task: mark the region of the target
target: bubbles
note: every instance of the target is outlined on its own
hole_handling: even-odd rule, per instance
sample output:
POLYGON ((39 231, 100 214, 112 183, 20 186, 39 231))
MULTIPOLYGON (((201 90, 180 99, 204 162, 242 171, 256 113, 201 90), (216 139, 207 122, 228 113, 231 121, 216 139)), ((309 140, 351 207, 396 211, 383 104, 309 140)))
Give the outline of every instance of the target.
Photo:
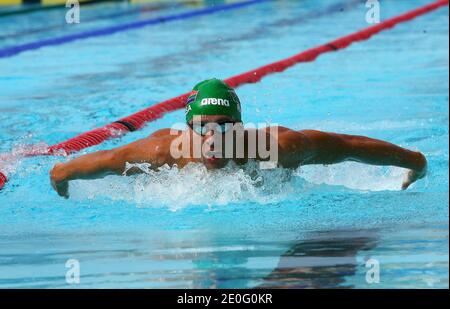
POLYGON ((309 182, 317 184, 338 185, 344 186, 349 189, 369 191, 400 190, 403 178, 406 171, 405 169, 394 167, 388 167, 372 166, 354 162, 339 163, 341 164, 322 166, 324 165, 315 165, 303 166, 299 175, 309 182))
POLYGON ((201 164, 190 164, 182 169, 166 165, 158 169, 158 171, 151 170, 149 164, 127 164, 127 171, 133 168, 139 169, 144 173, 128 177, 110 176, 103 179, 86 181, 73 181, 70 188, 71 196, 78 199, 105 197, 115 200, 123 200, 134 203, 141 207, 167 207, 174 211, 190 205, 219 205, 223 206, 232 203, 248 204, 248 202, 263 204, 282 202, 295 188, 295 181, 292 181, 293 171, 287 169, 259 170, 257 162, 251 162, 242 167, 231 164, 222 169, 209 171, 201 164))
POLYGON ((13 173, 17 171, 24 157, 33 154, 45 154, 47 150, 48 145, 44 143, 40 143, 32 145, 29 145, 21 143, 14 146, 11 152, 7 153, 0 153, 0 171, 7 175, 13 173))
POLYGON ((310 194, 327 192, 362 191, 399 190, 404 172, 399 168, 369 166, 357 163, 349 162, 331 166, 304 166, 296 170, 279 168, 266 170, 261 170, 256 162, 252 161, 243 166, 237 166, 231 163, 222 169, 214 170, 208 170, 201 164, 190 164, 181 169, 166 165, 156 170, 152 170, 150 164, 126 164, 126 171, 133 169, 139 169, 143 173, 126 177, 122 176, 109 176, 103 179, 83 181, 79 180, 71 182, 70 192, 73 199, 94 199, 103 198, 135 204, 139 207, 164 207, 174 211, 190 206, 208 206, 209 208, 231 204, 254 205, 262 205, 282 203, 286 201, 306 200, 310 194))
POLYGON ((124 169, 123 175, 126 176, 130 170, 131 171, 132 169, 136 169, 147 174, 149 174, 151 171, 151 164, 149 163, 137 163, 131 164, 128 162, 126 162, 125 167, 125 171, 124 169))

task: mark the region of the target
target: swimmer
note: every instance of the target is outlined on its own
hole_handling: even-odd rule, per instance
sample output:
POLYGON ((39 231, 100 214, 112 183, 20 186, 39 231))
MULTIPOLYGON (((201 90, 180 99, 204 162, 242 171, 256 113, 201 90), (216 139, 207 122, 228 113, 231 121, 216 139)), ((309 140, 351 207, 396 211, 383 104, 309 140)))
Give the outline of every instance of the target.
POLYGON ((230 160, 241 166, 251 159, 263 161, 268 159, 260 155, 250 156, 248 150, 254 140, 257 146, 265 142, 267 146, 273 141, 277 151, 276 166, 287 168, 296 168, 302 165, 315 164, 330 164, 348 161, 354 161, 373 165, 394 166, 408 169, 401 188, 407 189, 412 183, 426 175, 427 163, 425 156, 421 152, 412 151, 384 141, 362 136, 332 133, 313 130, 294 130, 280 126, 273 126, 260 129, 244 129, 242 125, 240 101, 233 89, 219 79, 210 79, 201 82, 194 87, 186 103, 186 130, 175 130, 167 128, 156 131, 148 137, 114 149, 99 151, 81 156, 70 161, 56 164, 50 172, 51 184, 60 196, 69 198, 69 184, 70 180, 101 178, 109 174, 126 175, 142 172, 139 168, 126 169, 126 163, 147 163, 155 170, 164 165, 175 166, 182 168, 191 162, 204 164, 207 169, 223 168, 230 160), (241 127, 243 134, 233 134, 232 155, 226 156, 226 147, 214 147, 217 139, 236 127, 241 127), (203 148, 199 155, 195 155, 195 147, 188 147, 187 155, 174 155, 174 147, 179 150, 180 141, 188 141, 189 146, 194 146, 194 140, 200 140, 203 148), (244 145, 244 156, 237 155, 236 145, 244 145), (251 136, 257 136, 253 140, 251 136))

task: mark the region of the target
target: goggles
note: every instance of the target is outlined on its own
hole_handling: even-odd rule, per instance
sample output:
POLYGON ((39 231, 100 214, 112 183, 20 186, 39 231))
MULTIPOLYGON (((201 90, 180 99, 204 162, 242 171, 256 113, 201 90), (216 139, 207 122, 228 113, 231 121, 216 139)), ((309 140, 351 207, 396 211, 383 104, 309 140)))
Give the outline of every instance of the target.
POLYGON ((232 129, 235 123, 231 122, 217 123, 212 123, 214 122, 210 123, 197 123, 189 124, 190 128, 196 133, 200 135, 205 136, 209 131, 213 131, 219 133, 219 134, 223 134, 232 129))

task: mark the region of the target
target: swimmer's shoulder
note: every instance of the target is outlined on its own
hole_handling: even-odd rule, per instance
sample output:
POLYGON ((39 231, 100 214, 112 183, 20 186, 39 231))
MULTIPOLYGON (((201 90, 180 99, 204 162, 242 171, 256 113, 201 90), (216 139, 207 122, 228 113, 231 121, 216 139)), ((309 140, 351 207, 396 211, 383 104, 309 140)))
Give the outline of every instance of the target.
POLYGON ((161 129, 155 132, 148 137, 154 147, 153 150, 153 154, 157 159, 157 164, 161 166, 162 165, 167 164, 171 166, 175 164, 180 168, 184 167, 190 162, 195 160, 183 157, 175 158, 171 152, 174 146, 177 146, 180 140, 176 141, 175 140, 183 135, 187 131, 183 130, 178 130, 166 128, 167 129, 161 129))
POLYGON ((270 126, 259 129, 245 129, 249 131, 252 130, 254 130, 263 131, 268 133, 277 131, 278 134, 282 134, 288 132, 299 132, 301 131, 296 131, 286 127, 277 125, 273 125, 275 126, 270 126))
POLYGON ((248 129, 247 132, 251 132, 251 130, 256 131, 261 131, 266 133, 267 134, 275 135, 280 139, 292 140, 293 139, 300 139, 307 138, 307 137, 303 132, 305 131, 301 130, 294 130, 287 127, 276 125, 278 126, 269 126, 264 128, 258 129, 248 129))
POLYGON ((170 148, 174 140, 178 137, 182 135, 185 131, 181 130, 177 130, 168 128, 164 128, 156 131, 150 135, 146 138, 147 144, 153 151, 153 153, 159 157, 166 157, 170 155, 170 148))
POLYGON ((164 128, 153 132, 150 136, 149 134, 148 138, 173 138, 180 135, 183 131, 184 130, 177 130, 169 128, 164 128))

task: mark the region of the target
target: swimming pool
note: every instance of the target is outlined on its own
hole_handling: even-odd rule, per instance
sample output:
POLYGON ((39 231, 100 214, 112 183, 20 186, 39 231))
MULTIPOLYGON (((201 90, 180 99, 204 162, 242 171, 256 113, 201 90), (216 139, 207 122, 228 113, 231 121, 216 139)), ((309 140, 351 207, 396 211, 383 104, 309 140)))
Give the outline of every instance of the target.
MULTIPOLYGON (((71 199, 60 199, 49 185, 48 171, 55 163, 68 159, 59 157, 16 158, 1 163, 9 174, 9 182, 0 193, 0 287, 49 287, 230 288, 263 287, 448 288, 449 125, 448 96, 448 11, 447 7, 417 18, 338 52, 325 54, 313 62, 301 64, 237 89, 243 105, 243 121, 258 123, 276 123, 297 129, 308 128, 371 136, 425 152, 429 162, 429 175, 406 191, 399 190, 404 169, 346 163, 330 166, 305 166, 293 172, 281 169, 257 171, 257 177, 249 177, 255 167, 251 165, 239 170, 229 168, 208 173, 198 166, 182 170, 171 169, 126 178, 115 176, 93 181, 74 181, 70 187, 71 199), (73 285, 66 283, 66 261, 74 258, 80 262, 81 283, 73 285), (366 260, 379 260, 380 283, 369 283, 366 279, 366 260)), ((280 1, 263 2, 239 8, 36 49, 0 59, 0 153, 19 151, 29 144, 52 145, 187 91, 200 80, 212 77, 225 78, 286 57, 366 27, 364 3, 353 1, 280 1)), ((81 8, 81 24, 64 26, 65 9, 39 12, 0 18, 0 49, 35 41, 199 9, 202 5, 169 5, 138 13, 129 11, 139 6, 123 3, 102 3, 81 8)), ((184 111, 177 111, 149 124, 141 130, 82 151, 86 153, 122 145, 183 120, 184 111)), ((423 0, 381 2, 381 19, 386 19, 430 2, 423 0)))

